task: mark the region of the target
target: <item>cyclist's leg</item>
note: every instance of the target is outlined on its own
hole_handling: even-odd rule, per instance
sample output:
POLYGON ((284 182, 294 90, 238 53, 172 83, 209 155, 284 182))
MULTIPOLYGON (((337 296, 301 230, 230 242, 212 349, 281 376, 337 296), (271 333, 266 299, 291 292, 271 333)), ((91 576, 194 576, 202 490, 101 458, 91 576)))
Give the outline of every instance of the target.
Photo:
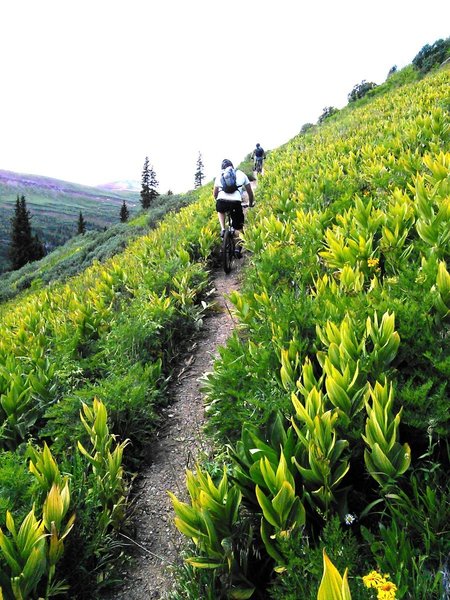
POLYGON ((219 211, 217 212, 220 226, 222 232, 225 228, 225 213, 223 212, 219 212, 219 211))
POLYGON ((225 204, 223 200, 217 198, 216 203, 216 209, 218 216, 219 223, 221 228, 221 236, 223 236, 223 233, 225 229, 225 213, 227 209, 225 204))
POLYGON ((244 215, 242 205, 240 201, 235 208, 231 210, 232 225, 235 231, 236 243, 236 255, 239 259, 242 255, 242 244, 240 238, 244 225, 244 215))

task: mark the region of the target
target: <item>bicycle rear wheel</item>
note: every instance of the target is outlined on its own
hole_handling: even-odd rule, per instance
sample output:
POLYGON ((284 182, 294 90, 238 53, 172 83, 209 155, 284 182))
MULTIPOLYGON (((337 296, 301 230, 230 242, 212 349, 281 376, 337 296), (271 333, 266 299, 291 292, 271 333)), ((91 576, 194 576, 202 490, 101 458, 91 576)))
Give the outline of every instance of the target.
POLYGON ((227 228, 224 233, 222 249, 222 258, 224 271, 227 275, 231 271, 233 259, 234 259, 234 241, 233 236, 229 228, 227 228))

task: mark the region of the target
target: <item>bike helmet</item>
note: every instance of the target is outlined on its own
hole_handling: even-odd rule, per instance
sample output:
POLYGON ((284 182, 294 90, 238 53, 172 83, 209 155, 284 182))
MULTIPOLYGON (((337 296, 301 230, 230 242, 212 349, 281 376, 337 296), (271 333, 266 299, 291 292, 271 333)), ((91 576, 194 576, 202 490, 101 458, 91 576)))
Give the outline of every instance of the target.
POLYGON ((260 147, 260 143, 256 143, 256 147, 260 147))
POLYGON ((233 167, 233 166, 232 162, 228 159, 224 159, 222 162, 221 167, 222 170, 226 169, 228 167, 233 167))

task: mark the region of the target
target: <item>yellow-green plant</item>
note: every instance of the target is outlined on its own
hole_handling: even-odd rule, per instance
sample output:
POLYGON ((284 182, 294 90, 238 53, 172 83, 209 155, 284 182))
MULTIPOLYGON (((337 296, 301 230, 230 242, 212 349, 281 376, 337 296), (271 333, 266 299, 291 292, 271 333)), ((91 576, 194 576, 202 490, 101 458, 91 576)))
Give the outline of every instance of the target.
POLYGON ((9 570, 8 574, 12 595, 15 600, 26 600, 34 592, 45 573, 47 568, 45 529, 43 521, 36 519, 34 506, 17 530, 12 514, 8 511, 6 517, 6 527, 10 534, 6 535, 0 527, 0 548, 9 570))
POLYGON ((450 185, 449 171, 450 167, 450 153, 441 152, 438 156, 432 157, 428 154, 423 160, 431 173, 422 175, 418 174, 415 179, 415 205, 417 217, 416 228, 419 235, 426 244, 430 247, 429 254, 441 258, 445 256, 450 240, 450 201, 449 197, 450 185))
POLYGON ((62 477, 58 465, 51 452, 46 442, 44 442, 43 450, 41 450, 30 445, 27 451, 30 457, 29 468, 30 471, 36 478, 42 491, 46 494, 49 492, 54 484, 60 484, 63 478, 62 477))
POLYGON ((309 393, 303 406, 296 395, 292 393, 292 400, 296 413, 296 418, 292 418, 293 425, 304 447, 304 451, 299 458, 294 457, 293 461, 301 475, 305 488, 312 497, 313 506, 318 504, 320 509, 328 512, 332 504, 339 502, 336 495, 341 489, 342 482, 349 469, 348 460, 342 456, 348 445, 348 440, 337 439, 336 426, 339 415, 336 409, 325 411, 322 393, 314 387, 309 393), (296 419, 302 422, 304 426, 303 429, 297 424, 296 419))
POLYGON ((351 600, 351 595, 348 583, 348 569, 345 569, 344 575, 342 577, 329 558, 324 547, 323 552, 323 577, 318 591, 317 600, 351 600))
POLYGON ((64 552, 64 541, 73 527, 75 515, 73 515, 65 522, 70 503, 70 492, 67 480, 64 485, 53 484, 45 499, 42 509, 42 520, 37 520, 34 505, 17 530, 12 514, 8 511, 6 517, 6 527, 10 535, 6 535, 0 528, 0 548, 9 570, 9 579, 12 595, 15 600, 24 600, 33 597, 40 582, 46 577, 45 599, 65 590, 66 586, 62 583, 54 580, 57 564, 64 552))
POLYGON ((269 489, 269 494, 264 493, 260 486, 256 485, 256 496, 262 511, 261 528, 261 536, 268 553, 277 563, 275 570, 280 571, 284 569, 285 559, 279 547, 280 541, 288 538, 295 527, 302 527, 305 523, 305 509, 295 489, 295 481, 288 467, 283 453, 281 453, 279 462, 275 470, 266 457, 260 460, 260 470, 265 483, 265 487, 269 489))
POLYGON ((261 466, 267 460, 275 471, 279 465, 281 453, 285 456, 287 466, 294 476, 296 472, 292 459, 301 449, 301 445, 292 426, 286 426, 289 422, 278 410, 275 414, 271 415, 266 426, 262 428, 255 428, 248 424, 243 425, 240 439, 233 445, 227 445, 228 453, 234 464, 231 477, 238 485, 246 501, 254 507, 258 507, 255 488, 257 484, 265 493, 270 494, 270 489, 266 484, 264 477, 261 471, 261 466))
POLYGON ((438 265, 438 271, 436 279, 436 284, 431 288, 434 295, 434 305, 441 320, 446 321, 450 320, 450 274, 447 269, 444 261, 440 261, 438 265))
POLYGON ((316 327, 319 338, 327 348, 327 352, 319 351, 317 357, 325 375, 325 385, 328 399, 338 410, 343 421, 348 424, 357 413, 363 408, 364 396, 366 389, 366 382, 360 374, 360 359, 364 359, 365 351, 364 339, 358 342, 352 320, 347 314, 339 327, 329 320, 324 328, 316 327))
POLYGON ((414 207, 412 202, 408 196, 400 189, 396 188, 392 193, 389 204, 387 208, 384 222, 381 230, 380 249, 390 270, 394 274, 398 274, 414 248, 413 244, 407 244, 407 239, 411 228, 414 222, 414 207))
POLYGON ((384 370, 388 367, 395 357, 397 353, 400 342, 400 337, 397 331, 395 331, 395 313, 384 313, 380 323, 376 311, 372 318, 368 317, 366 323, 366 332, 372 343, 372 349, 370 355, 372 373, 374 378, 382 374, 384 370))
POLYGON ((51 595, 52 591, 65 589, 63 585, 53 582, 56 569, 56 565, 64 553, 64 541, 73 527, 75 519, 75 513, 64 523, 70 504, 70 493, 68 481, 63 485, 53 484, 44 503, 42 511, 42 518, 47 534, 47 567, 48 571, 47 580, 47 593, 46 597, 51 595))
POLYGON ((370 389, 371 405, 366 401, 367 418, 365 432, 362 436, 368 447, 364 453, 365 464, 370 475, 382 486, 392 483, 409 468, 411 461, 411 450, 407 443, 401 445, 398 441, 398 428, 400 423, 402 408, 394 418, 392 413, 394 396, 392 383, 385 381, 384 385, 378 382, 370 389))
POLYGON ((105 405, 95 397, 91 408, 83 402, 80 418, 90 438, 92 445, 92 452, 90 454, 78 440, 78 447, 81 453, 90 463, 95 479, 94 488, 90 491, 98 500, 102 508, 101 527, 105 529, 111 524, 117 528, 123 519, 126 501, 126 485, 122 463, 123 452, 129 441, 115 444, 115 436, 109 432, 107 421, 107 411, 105 405))
POLYGON ((180 501, 172 492, 168 492, 171 499, 176 516, 174 522, 180 532, 192 539, 199 552, 196 556, 187 557, 186 562, 197 568, 204 569, 217 569, 226 573, 229 581, 229 598, 242 599, 249 598, 253 595, 254 587, 247 579, 242 571, 239 560, 235 551, 235 527, 238 520, 242 494, 237 486, 229 484, 226 467, 217 486, 209 474, 205 472, 197 465, 196 472, 186 470, 186 484, 190 499, 190 504, 180 501))

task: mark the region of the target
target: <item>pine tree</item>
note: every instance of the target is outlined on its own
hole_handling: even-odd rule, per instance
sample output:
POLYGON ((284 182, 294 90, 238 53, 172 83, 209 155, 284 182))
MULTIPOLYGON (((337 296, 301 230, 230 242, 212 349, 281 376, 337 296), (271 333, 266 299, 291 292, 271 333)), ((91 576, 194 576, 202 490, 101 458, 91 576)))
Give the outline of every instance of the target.
POLYGON ((120 221, 123 223, 128 221, 129 215, 129 211, 125 201, 125 199, 124 198, 123 203, 120 212, 120 221))
POLYGON ((151 164, 150 166, 148 156, 145 159, 142 175, 142 185, 140 194, 141 196, 141 203, 143 209, 148 209, 155 199, 159 194, 157 191, 158 183, 155 172, 151 164))
POLYGON ((37 236, 32 235, 30 220, 30 214, 26 206, 26 200, 24 195, 17 197, 14 216, 11 220, 11 243, 9 249, 9 255, 11 262, 12 269, 17 270, 29 262, 35 261, 45 256, 45 249, 42 243, 37 236))
POLYGON ((199 153, 197 163, 197 170, 195 174, 195 188, 198 188, 202 186, 202 182, 205 177, 203 170, 204 166, 202 161, 202 157, 200 151, 199 153))
POLYGON ((142 207, 144 209, 148 209, 150 205, 150 187, 149 160, 146 155, 142 175, 142 185, 140 194, 142 207))
POLYGON ((84 235, 84 234, 86 231, 86 223, 83 216, 81 211, 80 211, 78 220, 78 224, 77 233, 80 235, 84 235))

